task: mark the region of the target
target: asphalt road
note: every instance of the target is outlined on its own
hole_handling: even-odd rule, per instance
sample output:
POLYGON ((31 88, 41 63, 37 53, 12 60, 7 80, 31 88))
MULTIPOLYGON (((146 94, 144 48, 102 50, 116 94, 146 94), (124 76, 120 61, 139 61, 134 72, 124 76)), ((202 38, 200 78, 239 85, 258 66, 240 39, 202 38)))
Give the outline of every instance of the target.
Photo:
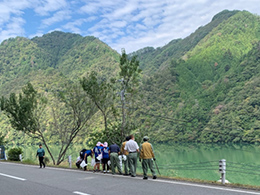
POLYGON ((160 194, 167 195, 238 195, 251 194, 260 195, 260 191, 250 191, 242 189, 229 188, 218 186, 173 181, 173 180, 158 179, 154 180, 150 178, 147 180, 143 180, 142 177, 138 177, 132 178, 128 176, 115 175, 99 173, 85 172, 81 170, 64 169, 47 167, 45 169, 41 169, 37 166, 29 165, 24 165, 0 161, 0 195, 76 195, 74 194, 83 195, 152 195, 156 195, 160 194))

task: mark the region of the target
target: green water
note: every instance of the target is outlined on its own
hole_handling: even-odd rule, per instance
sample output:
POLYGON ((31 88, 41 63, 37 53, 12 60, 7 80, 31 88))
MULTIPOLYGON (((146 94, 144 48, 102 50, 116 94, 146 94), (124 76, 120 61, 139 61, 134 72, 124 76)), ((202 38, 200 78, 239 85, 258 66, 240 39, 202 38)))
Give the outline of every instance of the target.
MULTIPOLYGON (((220 176, 218 169, 220 159, 226 159, 226 179, 232 183, 236 183, 260 186, 260 145, 232 144, 174 144, 170 145, 166 144, 153 144, 155 152, 156 160, 161 175, 174 177, 193 178, 204 180, 215 181, 219 180, 220 176)), ((24 159, 32 159, 36 161, 35 157, 38 146, 22 146, 24 153, 24 159)), ((79 145, 73 145, 66 154, 72 156, 73 161, 75 162, 79 152, 83 147, 79 145)), ((58 146, 52 146, 56 157, 59 151, 58 146)), ((142 172, 140 163, 138 161, 138 172, 142 172)), ((49 156, 47 152, 46 156, 49 156)))

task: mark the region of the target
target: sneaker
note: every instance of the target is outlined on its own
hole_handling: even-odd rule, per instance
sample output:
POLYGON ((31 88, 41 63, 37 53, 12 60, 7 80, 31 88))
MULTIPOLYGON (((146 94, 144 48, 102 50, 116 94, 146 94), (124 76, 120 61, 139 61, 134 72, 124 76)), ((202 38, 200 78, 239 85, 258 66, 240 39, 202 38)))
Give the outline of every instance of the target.
POLYGON ((153 179, 156 179, 157 177, 158 176, 153 176, 153 179))
POLYGON ((149 178, 147 177, 143 177, 144 180, 147 180, 149 178))
POLYGON ((111 171, 107 170, 107 174, 108 173, 111 171))
POLYGON ((103 173, 106 173, 106 170, 103 170, 103 173))

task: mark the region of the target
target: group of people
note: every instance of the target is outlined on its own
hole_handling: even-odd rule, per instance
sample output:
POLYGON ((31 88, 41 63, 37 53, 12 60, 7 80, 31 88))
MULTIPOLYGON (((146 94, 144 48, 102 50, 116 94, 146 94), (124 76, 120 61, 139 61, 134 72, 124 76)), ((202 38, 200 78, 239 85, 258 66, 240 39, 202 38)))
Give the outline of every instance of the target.
MULTIPOLYGON (((122 143, 121 148, 115 143, 114 143, 109 146, 107 142, 102 143, 98 142, 94 148, 88 150, 84 149, 81 151, 76 163, 78 169, 83 160, 87 166, 87 158, 89 155, 95 161, 94 166, 94 172, 100 172, 100 163, 103 167, 103 172, 105 173, 109 172, 110 167, 113 175, 115 173, 115 169, 117 168, 120 175, 127 175, 131 175, 131 177, 136 177, 136 170, 138 158, 139 155, 139 161, 141 162, 143 171, 143 179, 148 179, 147 173, 149 168, 153 176, 153 180, 157 178, 154 166, 155 157, 153 148, 152 144, 148 142, 150 137, 146 136, 143 139, 144 143, 139 147, 133 135, 131 135, 126 137, 125 141, 122 143), (122 159, 124 166, 124 174, 121 168, 120 163, 122 159)), ((84 170, 86 170, 86 166, 84 166, 84 170)))

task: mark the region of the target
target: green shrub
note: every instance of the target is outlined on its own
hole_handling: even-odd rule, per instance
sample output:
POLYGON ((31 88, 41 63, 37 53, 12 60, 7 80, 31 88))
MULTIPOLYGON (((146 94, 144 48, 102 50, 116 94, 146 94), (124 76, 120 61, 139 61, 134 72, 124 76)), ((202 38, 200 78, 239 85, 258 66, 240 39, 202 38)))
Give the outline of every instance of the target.
POLYGON ((50 161, 48 157, 44 157, 44 163, 47 165, 50 161))
POLYGON ((15 161, 20 161, 19 156, 20 154, 24 154, 23 153, 22 149, 18 147, 19 148, 13 148, 8 151, 8 160, 15 161))

